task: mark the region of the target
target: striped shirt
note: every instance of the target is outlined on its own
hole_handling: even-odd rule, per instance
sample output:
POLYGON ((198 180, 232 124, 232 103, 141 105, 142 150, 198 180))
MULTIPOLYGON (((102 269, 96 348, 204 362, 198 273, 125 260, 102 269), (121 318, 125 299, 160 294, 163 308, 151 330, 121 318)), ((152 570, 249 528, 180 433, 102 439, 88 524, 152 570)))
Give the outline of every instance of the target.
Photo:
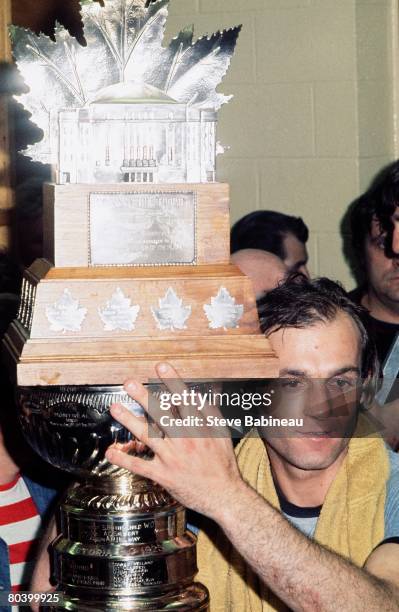
POLYGON ((12 482, 0 486, 0 536, 8 546, 9 555, 11 586, 12 591, 27 590, 35 561, 35 555, 40 535, 41 519, 35 504, 22 477, 18 474, 12 482))

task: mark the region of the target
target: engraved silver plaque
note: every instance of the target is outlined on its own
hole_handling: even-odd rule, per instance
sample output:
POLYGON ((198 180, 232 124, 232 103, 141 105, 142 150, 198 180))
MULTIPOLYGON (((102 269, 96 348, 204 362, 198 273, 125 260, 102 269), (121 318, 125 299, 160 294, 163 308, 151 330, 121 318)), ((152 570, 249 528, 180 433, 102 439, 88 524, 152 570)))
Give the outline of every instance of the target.
POLYGON ((89 261, 91 266, 134 265, 178 265, 196 264, 196 234, 195 229, 196 207, 196 196, 194 192, 154 192, 141 193, 92 193, 89 197, 89 261))

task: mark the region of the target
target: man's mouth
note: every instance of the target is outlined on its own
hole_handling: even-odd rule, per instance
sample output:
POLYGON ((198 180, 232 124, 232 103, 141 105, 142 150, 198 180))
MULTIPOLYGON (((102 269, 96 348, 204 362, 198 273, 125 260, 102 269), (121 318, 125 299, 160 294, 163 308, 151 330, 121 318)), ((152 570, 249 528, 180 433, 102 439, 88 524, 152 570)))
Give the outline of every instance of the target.
POLYGON ((297 430, 297 432, 300 437, 304 437, 314 439, 319 439, 330 438, 334 437, 334 432, 330 430, 328 431, 310 431, 306 432, 299 430, 297 430))
POLYGON ((395 271, 393 274, 392 272, 386 276, 386 279, 388 282, 399 281, 399 271, 395 271))

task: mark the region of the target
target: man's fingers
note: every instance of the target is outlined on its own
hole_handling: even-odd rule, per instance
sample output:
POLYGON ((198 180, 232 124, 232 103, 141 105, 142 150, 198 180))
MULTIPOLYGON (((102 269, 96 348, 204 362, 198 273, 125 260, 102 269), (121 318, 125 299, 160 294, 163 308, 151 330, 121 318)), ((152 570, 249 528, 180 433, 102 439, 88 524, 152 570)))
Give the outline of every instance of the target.
POLYGON ((115 447, 111 446, 106 450, 105 456, 109 462, 146 478, 153 479, 154 468, 153 464, 156 459, 147 460, 129 455, 119 450, 115 447))
POLYGON ((130 412, 130 410, 123 405, 119 403, 115 403, 110 406, 110 412, 112 417, 119 422, 136 436, 140 440, 147 435, 148 424, 147 421, 144 417, 135 415, 130 412))
POLYGON ((162 437, 156 430, 152 429, 150 431, 150 426, 145 418, 133 415, 127 408, 120 404, 113 404, 110 408, 110 412, 113 418, 123 425, 127 429, 141 442, 155 452, 159 451, 157 442, 162 441, 162 437))
POLYGON ((147 413, 148 411, 148 391, 142 384, 135 380, 129 379, 124 384, 124 388, 129 396, 140 404, 147 413))
POLYGON ((174 406, 171 411, 175 417, 184 417, 192 413, 194 408, 188 400, 189 394, 188 396, 189 391, 186 385, 177 372, 171 365, 165 362, 157 364, 155 369, 159 377, 165 385, 171 397, 175 394, 175 401, 171 402, 174 406), (184 399, 186 396, 186 403, 184 403, 184 399))
POLYGON ((147 414, 149 414, 153 422, 153 423, 148 424, 152 431, 152 436, 159 437, 163 437, 162 429, 159 421, 161 414, 158 399, 142 384, 135 380, 131 379, 126 381, 123 387, 130 397, 140 404, 147 414))
MULTIPOLYGON (((223 388, 221 382, 210 381, 206 384, 202 383, 193 389, 189 389, 179 377, 179 375, 173 367, 167 363, 160 363, 156 365, 156 370, 159 376, 168 389, 170 393, 177 393, 181 400, 180 405, 175 415, 183 418, 189 416, 201 416, 206 418, 206 416, 221 417, 222 415, 217 399, 223 395, 223 388), (182 394, 186 392, 185 396, 182 394)), ((189 426, 190 433, 190 437, 203 437, 205 428, 209 435, 217 437, 229 436, 229 432, 227 428, 223 427, 214 428, 208 428, 198 425, 194 430, 193 426, 189 426)), ((180 433, 183 428, 179 428, 180 433)))
POLYGON ((170 364, 164 362, 156 365, 156 371, 159 377, 165 385, 170 395, 170 402, 173 406, 171 408, 171 413, 174 417, 183 418, 190 416, 197 416, 198 412, 198 407, 190 394, 190 390, 181 378, 178 373, 170 364))
POLYGON ((169 363, 164 362, 156 365, 156 371, 159 377, 165 384, 168 388, 171 393, 178 393, 180 396, 187 388, 185 384, 180 377, 177 371, 169 363))

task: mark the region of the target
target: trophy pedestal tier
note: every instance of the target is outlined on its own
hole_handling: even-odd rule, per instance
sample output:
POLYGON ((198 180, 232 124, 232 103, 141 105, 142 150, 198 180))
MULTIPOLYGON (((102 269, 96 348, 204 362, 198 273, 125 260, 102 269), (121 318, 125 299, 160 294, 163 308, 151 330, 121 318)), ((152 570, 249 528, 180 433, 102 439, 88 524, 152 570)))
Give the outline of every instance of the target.
POLYGON ((195 537, 186 529, 184 508, 177 503, 162 489, 153 483, 119 470, 119 474, 110 479, 102 478, 71 486, 61 506, 61 534, 52 545, 55 577, 58 587, 64 594, 63 609, 99 611, 190 610, 204 611, 208 609, 208 594, 206 588, 193 582, 196 572, 195 537))
POLYGON ((209 595, 204 586, 199 583, 193 583, 185 588, 181 588, 175 592, 139 597, 125 597, 121 596, 111 597, 105 600, 101 597, 98 599, 91 594, 85 599, 75 597, 66 593, 64 594, 62 607, 52 607, 51 610, 65 610, 77 612, 171 612, 176 610, 179 612, 187 612, 195 610, 197 612, 207 612, 209 609, 209 595))
POLYGON ((44 184, 44 256, 57 267, 134 266, 228 264, 230 256, 229 245, 229 185, 221 183, 195 184, 153 184, 141 185, 129 183, 125 184, 44 184))
POLYGON ((38 260, 25 274, 22 298, 18 319, 11 325, 5 340, 10 367, 19 386, 118 385, 132 374, 144 382, 154 377, 154 363, 167 360, 172 363, 183 378, 242 378, 243 372, 247 378, 263 378, 277 375, 277 363, 268 341, 260 332, 255 300, 250 280, 233 265, 106 268, 55 268, 45 260, 38 260))

